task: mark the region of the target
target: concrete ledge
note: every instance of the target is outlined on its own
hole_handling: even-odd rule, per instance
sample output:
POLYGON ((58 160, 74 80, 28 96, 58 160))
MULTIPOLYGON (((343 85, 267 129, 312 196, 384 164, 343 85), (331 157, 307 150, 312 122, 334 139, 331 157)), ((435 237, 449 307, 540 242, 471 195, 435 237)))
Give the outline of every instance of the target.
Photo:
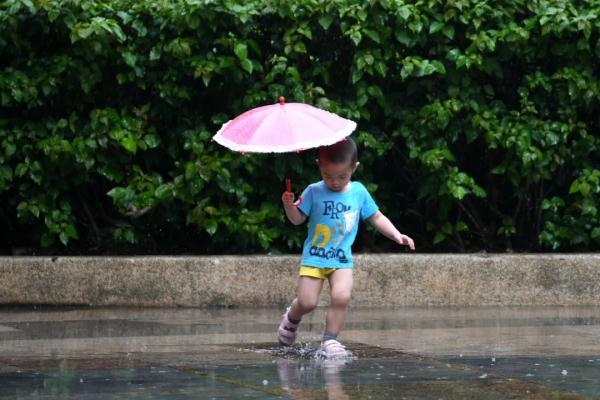
MULTIPOLYGON (((120 306, 250 306, 287 304, 294 296, 299 256, 287 256, 133 257, 0 257, 0 304, 26 304, 120 306)), ((355 256, 353 306, 453 305, 472 306, 501 305, 600 305, 600 254, 515 254, 511 255, 487 254, 371 254, 355 256)), ((320 301, 327 304, 327 294, 320 301)))

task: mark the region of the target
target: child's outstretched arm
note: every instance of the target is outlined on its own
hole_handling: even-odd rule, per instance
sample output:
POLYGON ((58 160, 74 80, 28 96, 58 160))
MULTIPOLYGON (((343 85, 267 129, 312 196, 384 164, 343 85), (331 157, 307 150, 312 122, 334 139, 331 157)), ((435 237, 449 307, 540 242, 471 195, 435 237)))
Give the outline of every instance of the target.
POLYGON ((387 237, 401 245, 407 245, 412 250, 416 249, 415 248, 413 239, 406 235, 401 234, 387 217, 378 210, 374 215, 368 218, 368 221, 381 233, 387 237))
POLYGON ((282 200, 284 208, 286 215, 292 224, 297 225, 301 224, 305 221, 307 217, 301 212, 298 209, 294 204, 294 193, 286 191, 282 195, 282 200))

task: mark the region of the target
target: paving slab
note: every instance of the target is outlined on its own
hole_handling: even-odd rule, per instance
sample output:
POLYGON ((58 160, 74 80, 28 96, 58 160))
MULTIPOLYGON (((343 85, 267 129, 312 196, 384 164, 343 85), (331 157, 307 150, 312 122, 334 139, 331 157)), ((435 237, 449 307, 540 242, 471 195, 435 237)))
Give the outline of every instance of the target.
POLYGON ((0 399, 239 399, 481 399, 600 399, 600 307, 441 307, 351 308, 341 339, 353 353, 353 359, 338 361, 315 359, 326 309, 320 308, 302 320, 299 343, 290 348, 283 348, 275 343, 274 333, 281 315, 279 308, 231 309, 53 308, 0 307, 0 390, 0 399))

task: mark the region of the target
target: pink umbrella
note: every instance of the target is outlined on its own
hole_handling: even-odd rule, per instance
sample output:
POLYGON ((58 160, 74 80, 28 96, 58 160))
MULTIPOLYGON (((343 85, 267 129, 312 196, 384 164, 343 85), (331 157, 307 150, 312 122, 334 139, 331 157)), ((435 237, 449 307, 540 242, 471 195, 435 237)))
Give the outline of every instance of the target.
POLYGON ((324 110, 302 103, 286 103, 283 95, 279 100, 279 104, 270 105, 254 108, 225 123, 213 138, 217 142, 232 150, 241 152, 280 153, 297 151, 336 143, 352 133, 356 127, 356 123, 324 110))
MULTIPOLYGON (((212 139, 231 150, 242 152, 279 153, 298 151, 321 146, 331 145, 343 139, 354 131, 356 127, 356 123, 330 112, 302 103, 286 103, 283 95, 276 104, 254 108, 225 123, 212 139)), ((291 191, 291 181, 286 179, 287 191, 291 191)))

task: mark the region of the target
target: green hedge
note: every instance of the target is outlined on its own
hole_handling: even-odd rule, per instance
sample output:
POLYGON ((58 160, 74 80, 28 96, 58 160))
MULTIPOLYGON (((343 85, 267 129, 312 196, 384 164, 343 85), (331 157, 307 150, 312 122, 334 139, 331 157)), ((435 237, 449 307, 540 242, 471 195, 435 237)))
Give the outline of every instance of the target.
MULTIPOLYGON (((600 250, 600 221, 597 208, 600 195, 599 113, 600 7, 597 1, 454 0, 302 1, 28 1, 4 1, 0 5, 0 213, 2 251, 82 253, 105 252, 193 253, 296 252, 306 232, 285 222, 280 202, 284 176, 291 176, 297 189, 319 178, 312 152, 278 156, 233 154, 210 140, 223 122, 252 107, 275 102, 281 94, 291 101, 307 102, 356 120, 361 166, 355 177, 367 183, 384 212, 425 251, 487 251, 600 250)), ((372 251, 397 249, 368 229, 361 233, 358 248, 372 251)))

